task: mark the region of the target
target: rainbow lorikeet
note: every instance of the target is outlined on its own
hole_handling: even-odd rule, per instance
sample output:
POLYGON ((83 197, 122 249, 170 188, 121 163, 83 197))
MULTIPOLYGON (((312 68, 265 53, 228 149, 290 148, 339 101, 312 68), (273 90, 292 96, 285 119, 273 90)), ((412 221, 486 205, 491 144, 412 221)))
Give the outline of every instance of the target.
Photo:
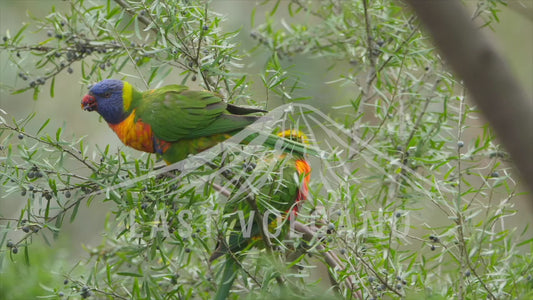
MULTIPOLYGON (((290 222, 297 216, 298 210, 303 200, 307 199, 311 168, 303 155, 296 154, 290 155, 284 153, 280 155, 272 153, 260 158, 247 176, 245 175, 246 182, 259 183, 254 185, 254 189, 247 190, 228 202, 224 209, 225 215, 229 216, 227 222, 228 226, 226 235, 222 237, 210 258, 210 262, 225 254, 226 256, 221 276, 221 280, 214 298, 216 300, 222 300, 227 298, 237 274, 242 256, 241 251, 253 245, 263 246, 264 242, 261 238, 260 224, 256 222, 246 225, 247 221, 253 218, 255 214, 260 214, 268 228, 264 228, 266 235, 273 235, 273 240, 283 240, 289 229, 290 222), (257 208, 253 212, 250 208, 249 203, 241 198, 252 196, 257 208), (240 212, 240 215, 234 212, 240 212)), ((288 130, 277 134, 282 137, 300 140, 306 138, 297 131, 288 130)), ((243 168, 249 169, 248 165, 243 168)))
MULTIPOLYGON (((208 91, 195 91, 181 85, 170 85, 156 89, 140 92, 133 88, 128 82, 111 79, 106 79, 94 85, 82 101, 82 108, 87 111, 97 111, 104 119, 125 145, 141 151, 160 154, 167 163, 173 163, 184 159, 190 154, 195 154, 207 149, 225 140, 260 118, 257 114, 266 112, 260 109, 240 107, 224 102, 219 95, 208 91)), ((310 153, 314 155, 318 155, 315 151, 289 139, 283 139, 275 135, 269 134, 263 145, 273 147, 282 140, 282 148, 299 153, 310 153)), ((252 133, 245 142, 255 138, 252 133)))
MULTIPOLYGON (((125 81, 106 79, 94 85, 82 101, 82 108, 87 111, 97 111, 124 144, 141 151, 160 154, 167 163, 173 163, 185 159, 188 155, 198 153, 220 143, 259 119, 258 113, 266 112, 259 109, 239 107, 225 102, 219 95, 206 91, 194 91, 180 85, 170 85, 160 88, 143 92, 138 91, 125 81)), ((288 130, 275 135, 268 133, 262 144, 273 148, 280 145, 283 150, 293 154, 268 155, 257 161, 250 176, 264 178, 261 188, 254 195, 260 214, 269 211, 278 211, 285 221, 287 216, 294 217, 290 212, 296 212, 300 202, 306 198, 311 169, 303 154, 308 153, 319 157, 318 151, 305 145, 305 138, 300 132, 288 130)), ((211 257, 211 261, 223 255, 228 256, 223 270, 222 279, 215 299, 223 299, 228 296, 239 264, 233 255, 246 248, 260 237, 260 230, 258 225, 254 223, 249 236, 244 236, 238 222, 232 222, 231 232, 225 240, 221 241, 211 257)), ((225 208, 226 214, 238 210, 250 212, 252 211, 245 201, 230 201, 225 208)), ((269 214, 268 221, 270 227, 277 227, 277 219, 275 214, 269 214)), ((243 142, 249 142, 259 134, 252 133, 243 142)))

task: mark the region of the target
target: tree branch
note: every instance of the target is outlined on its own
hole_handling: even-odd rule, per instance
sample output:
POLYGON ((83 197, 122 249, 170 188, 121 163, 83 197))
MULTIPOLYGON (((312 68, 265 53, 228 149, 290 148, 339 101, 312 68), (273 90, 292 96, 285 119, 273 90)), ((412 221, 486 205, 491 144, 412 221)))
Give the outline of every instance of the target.
POLYGON ((515 166, 519 170, 529 189, 533 192, 533 99, 527 95, 511 72, 510 68, 495 48, 470 19, 460 1, 456 0, 438 1, 416 0, 406 0, 425 25, 439 49, 450 66, 461 79, 479 107, 498 135, 503 144, 513 158, 515 166))

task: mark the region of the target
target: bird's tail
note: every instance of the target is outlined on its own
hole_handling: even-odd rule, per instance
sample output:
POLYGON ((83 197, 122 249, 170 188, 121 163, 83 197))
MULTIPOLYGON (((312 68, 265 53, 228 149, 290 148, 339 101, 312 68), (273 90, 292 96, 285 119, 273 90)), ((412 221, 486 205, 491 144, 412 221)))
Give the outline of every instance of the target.
POLYGON ((229 254, 224 264, 223 272, 219 286, 214 298, 214 300, 224 300, 228 298, 231 289, 234 281, 237 275, 238 268, 238 264, 234 257, 229 257, 229 254))

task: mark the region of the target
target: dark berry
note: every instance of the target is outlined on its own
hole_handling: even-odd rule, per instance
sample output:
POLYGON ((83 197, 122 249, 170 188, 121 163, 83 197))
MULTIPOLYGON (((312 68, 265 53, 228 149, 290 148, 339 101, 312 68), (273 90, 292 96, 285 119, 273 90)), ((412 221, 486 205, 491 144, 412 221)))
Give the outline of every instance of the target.
POLYGON ((33 87, 32 88, 36 86, 36 85, 35 81, 31 81, 29 85, 31 86, 29 87, 33 87))
POLYGON ((63 285, 67 285, 69 282, 68 278, 67 280, 66 278, 63 283, 65 284, 63 285))
POLYGON ((431 251, 434 251, 436 248, 434 245, 431 245, 431 251))
POLYGON ((466 276, 464 277, 468 277, 472 275, 471 274, 470 270, 467 270, 464 275, 466 276))
POLYGON ((18 139, 22 140, 24 137, 24 136, 21 132, 18 136, 18 139))
POLYGON ((8 39, 7 36, 5 36, 1 39, 5 42, 7 42, 8 39))
POLYGON ((172 284, 177 284, 177 279, 178 279, 180 275, 178 274, 174 274, 176 275, 172 276, 171 281, 172 284))
POLYGON ((52 37, 53 36, 53 32, 52 31, 48 31, 47 34, 48 37, 52 37))
POLYGON ((399 212, 398 212, 395 214, 396 218, 399 218, 403 215, 399 212))
POLYGON ((71 74, 73 73, 73 70, 70 66, 67 70, 68 73, 71 74))
POLYGON ((44 196, 47 201, 48 199, 48 201, 52 199, 52 194, 48 192, 45 192, 43 196, 44 196))
POLYGON ((29 233, 30 231, 30 227, 29 226, 26 226, 22 227, 22 229, 25 233, 29 233))
POLYGON ((184 250, 186 253, 190 253, 191 251, 191 249, 190 248, 185 248, 184 250))
POLYGON ((64 195, 65 195, 66 198, 70 198, 71 196, 71 192, 70 191, 66 191, 64 195))
POLYGON ((7 247, 10 248, 14 247, 14 243, 12 241, 8 241, 6 244, 7 247))
POLYGON ((13 254, 17 254, 18 252, 18 248, 17 247, 13 247, 11 251, 12 251, 13 254))
POLYGON ((499 177, 500 176, 498 172, 496 171, 495 171, 491 173, 490 177, 495 178, 499 177))
POLYGON ((205 31, 209 29, 209 26, 205 25, 201 28, 205 31))
POLYGON ((429 239, 434 242, 439 242, 439 238, 433 235, 431 235, 430 234, 429 239))
POLYGON ((251 172, 256 168, 256 164, 254 163, 245 163, 244 166, 245 171, 247 172, 251 172))
POLYGON ((464 147, 464 142, 462 141, 458 141, 457 144, 458 148, 460 148, 464 147))

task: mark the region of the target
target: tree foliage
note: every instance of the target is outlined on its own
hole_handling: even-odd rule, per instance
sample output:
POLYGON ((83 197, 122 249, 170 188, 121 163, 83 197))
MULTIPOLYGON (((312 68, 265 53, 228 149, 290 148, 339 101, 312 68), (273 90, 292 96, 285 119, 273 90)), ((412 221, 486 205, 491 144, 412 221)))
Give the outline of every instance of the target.
MULTIPOLYGON (((105 78, 125 78, 147 88, 157 87, 165 80, 185 84, 199 83, 203 88, 223 95, 229 101, 265 105, 262 101, 251 102, 253 79, 260 81, 266 93, 252 98, 275 97, 289 103, 269 113, 269 120, 254 129, 272 132, 296 127, 309 135, 310 143, 325 152, 322 158, 310 158, 313 168, 309 199, 297 220, 295 237, 286 240, 268 239, 263 246, 246 248, 234 295, 253 297, 327 297, 376 299, 381 297, 492 298, 531 297, 532 243, 525 230, 510 227, 506 221, 514 215, 513 201, 519 192, 505 152, 498 146, 488 125, 478 125, 476 108, 471 106, 463 86, 449 72, 412 15, 400 3, 392 1, 265 1, 251 12, 252 31, 227 32, 224 28, 225 17, 213 10, 211 2, 178 0, 131 0, 97 1, 70 0, 68 10, 52 9, 45 18, 37 18, 14 33, 6 32, 0 49, 18 69, 18 80, 7 84, 10 92, 30 94, 37 100, 45 88, 55 97, 55 80, 58 73, 71 73, 74 66, 81 68, 81 82, 87 85, 105 78), (333 80, 323 83, 343 99, 315 99, 320 103, 334 102, 331 117, 302 102, 310 96, 294 61, 302 58, 329 64, 323 71, 333 80), (260 74, 245 75, 247 58, 260 52, 269 54, 260 74), (239 42, 241 33, 248 33, 255 44, 248 52, 239 42), (37 30, 43 39, 33 44, 24 40, 28 30, 37 30), (319 273, 315 266, 326 266, 329 276, 319 273)), ((257 173, 248 169, 276 153, 256 145, 238 146, 239 137, 180 163, 165 167, 157 157, 122 148, 117 154, 109 144, 88 148, 83 138, 64 138, 62 128, 47 129, 48 123, 34 125, 35 111, 19 121, 0 109, 0 201, 10 201, 20 194, 25 204, 17 216, 0 215, 0 276, 7 277, 11 263, 25 259, 33 267, 40 262, 31 259, 33 240, 38 236, 53 245, 65 222, 76 222, 77 213, 97 201, 111 201, 115 208, 109 215, 101 245, 87 249, 87 258, 57 273, 65 284, 36 279, 44 288, 40 295, 126 299, 211 298, 217 287, 221 261, 208 262, 219 238, 230 226, 224 204, 242 200, 241 205, 254 205, 241 199, 248 193, 263 207, 277 195, 264 192, 265 187, 281 183, 272 175, 281 170, 277 163, 257 173)), ((486 26, 497 20, 497 1, 479 0, 473 17, 486 26)))

